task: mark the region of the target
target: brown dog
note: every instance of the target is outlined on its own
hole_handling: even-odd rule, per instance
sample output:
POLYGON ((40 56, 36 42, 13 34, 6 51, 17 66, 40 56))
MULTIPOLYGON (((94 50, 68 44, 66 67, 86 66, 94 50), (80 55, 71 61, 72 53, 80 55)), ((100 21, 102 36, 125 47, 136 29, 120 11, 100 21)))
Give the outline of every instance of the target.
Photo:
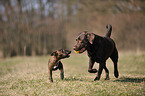
POLYGON ((63 81, 64 76, 63 65, 60 60, 66 58, 70 57, 70 55, 69 55, 71 52, 72 51, 61 49, 59 50, 58 50, 52 53, 48 63, 48 68, 49 78, 50 82, 53 82, 52 73, 52 71, 54 71, 58 69, 60 70, 60 77, 63 81))
POLYGON ((110 57, 114 64, 114 75, 117 79, 119 75, 117 66, 118 58, 118 53, 117 49, 115 45, 115 42, 110 38, 112 29, 112 26, 111 25, 107 25, 106 28, 108 29, 106 35, 103 37, 97 35, 93 33, 88 32, 84 32, 80 33, 76 39, 77 43, 73 48, 74 49, 76 53, 83 53, 86 49, 88 54, 89 60, 89 65, 88 72, 93 73, 95 73, 97 72, 97 75, 94 80, 95 82, 95 80, 99 80, 103 69, 105 70, 106 74, 106 78, 105 78, 106 80, 109 79, 109 71, 106 66, 106 60, 110 57), (97 70, 96 69, 92 69, 95 62, 99 63, 99 68, 98 73, 97 70))

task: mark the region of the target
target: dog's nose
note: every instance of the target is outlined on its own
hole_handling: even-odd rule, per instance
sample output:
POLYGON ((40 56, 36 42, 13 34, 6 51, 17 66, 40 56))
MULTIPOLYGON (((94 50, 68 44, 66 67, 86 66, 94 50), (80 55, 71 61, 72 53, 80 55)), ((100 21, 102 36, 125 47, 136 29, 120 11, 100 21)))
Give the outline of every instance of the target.
POLYGON ((72 53, 71 52, 70 50, 68 54, 72 53))

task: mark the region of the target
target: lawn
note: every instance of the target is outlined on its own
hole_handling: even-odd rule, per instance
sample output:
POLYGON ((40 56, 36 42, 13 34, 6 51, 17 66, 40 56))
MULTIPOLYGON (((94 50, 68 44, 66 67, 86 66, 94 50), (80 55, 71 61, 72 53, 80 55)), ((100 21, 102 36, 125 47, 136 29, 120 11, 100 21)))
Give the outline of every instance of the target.
MULTIPOLYGON (((145 95, 145 54, 125 53, 123 52, 119 54, 119 70, 120 76, 116 79, 113 74, 113 65, 110 59, 107 62, 107 66, 109 70, 110 74, 110 80, 104 80, 105 76, 105 74, 104 69, 100 80, 101 81, 93 81, 94 77, 95 79, 96 74, 92 74, 87 72, 88 66, 88 58, 86 54, 86 53, 81 54, 77 54, 73 53, 70 58, 64 59, 62 61, 64 66, 65 78, 64 80, 60 80, 59 73, 59 71, 57 71, 53 72, 53 77, 54 81, 53 83, 49 83, 47 70, 48 65, 47 65, 49 57, 50 56, 46 56, 24 57, 16 57, 4 59, 0 61, 0 95, 17 96, 81 96, 85 96, 85 95, 89 96, 93 96, 120 95, 124 96, 125 95, 138 95, 140 96, 145 95)), ((98 64, 96 63, 94 67, 98 69, 98 64)))

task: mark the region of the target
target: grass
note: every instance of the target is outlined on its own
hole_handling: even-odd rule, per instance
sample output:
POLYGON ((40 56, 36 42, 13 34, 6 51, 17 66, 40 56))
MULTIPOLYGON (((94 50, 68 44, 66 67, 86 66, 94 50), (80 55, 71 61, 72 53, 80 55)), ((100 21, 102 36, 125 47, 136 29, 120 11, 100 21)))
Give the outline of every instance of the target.
MULTIPOLYGON (((54 81, 53 83, 49 83, 47 70, 47 65, 49 57, 50 56, 32 57, 20 57, 8 58, 0 61, 0 95, 9 96, 49 96, 86 96, 84 95, 92 96, 96 96, 117 95, 121 96, 128 95, 136 95, 140 96, 145 95, 145 54, 125 53, 120 53, 119 64, 119 69, 120 77, 116 79, 113 75, 113 65, 110 59, 107 62, 107 66, 110 72, 110 80, 104 80, 105 76, 105 72, 103 71, 100 81, 95 81, 94 83, 93 79, 94 79, 96 74, 91 74, 87 72, 88 66, 88 59, 87 55, 84 53, 80 55, 78 54, 72 54, 70 58, 62 60, 64 66, 65 74, 65 78, 64 80, 60 80, 59 73, 59 71, 57 71, 53 72, 53 77, 54 81)), ((94 67, 98 69, 98 64, 96 63, 94 67)))

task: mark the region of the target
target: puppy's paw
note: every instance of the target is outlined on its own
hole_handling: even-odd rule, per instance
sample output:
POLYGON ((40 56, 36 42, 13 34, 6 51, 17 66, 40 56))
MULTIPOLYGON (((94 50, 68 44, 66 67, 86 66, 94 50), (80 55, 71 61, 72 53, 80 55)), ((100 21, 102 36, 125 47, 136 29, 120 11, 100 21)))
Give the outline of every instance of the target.
POLYGON ((61 72, 60 77, 62 81, 64 78, 64 72, 61 72))

